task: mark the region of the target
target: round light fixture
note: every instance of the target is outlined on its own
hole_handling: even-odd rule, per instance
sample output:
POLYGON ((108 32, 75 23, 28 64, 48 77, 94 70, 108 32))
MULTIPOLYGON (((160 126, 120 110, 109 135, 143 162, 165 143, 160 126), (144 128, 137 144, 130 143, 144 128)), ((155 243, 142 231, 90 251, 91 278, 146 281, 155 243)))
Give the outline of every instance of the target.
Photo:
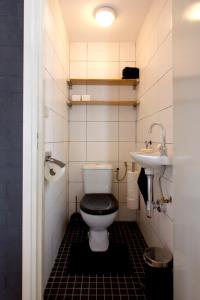
POLYGON ((99 7, 95 12, 95 18, 98 24, 102 27, 107 27, 111 26, 114 21, 116 17, 115 12, 112 8, 108 7, 99 7))
POLYGON ((200 2, 195 2, 197 3, 192 3, 191 5, 187 7, 185 14, 186 19, 193 22, 199 22, 200 20, 200 2))

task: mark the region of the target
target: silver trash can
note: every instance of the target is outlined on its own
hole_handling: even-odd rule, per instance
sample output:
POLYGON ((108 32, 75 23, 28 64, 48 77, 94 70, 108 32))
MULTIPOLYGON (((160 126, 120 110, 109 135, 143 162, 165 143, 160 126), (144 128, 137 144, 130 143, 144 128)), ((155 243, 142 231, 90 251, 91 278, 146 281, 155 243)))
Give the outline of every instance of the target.
POLYGON ((145 290, 146 296, 148 300, 173 300, 173 276, 172 259, 172 255, 167 249, 158 247, 151 247, 146 249, 143 256, 145 263, 145 290))

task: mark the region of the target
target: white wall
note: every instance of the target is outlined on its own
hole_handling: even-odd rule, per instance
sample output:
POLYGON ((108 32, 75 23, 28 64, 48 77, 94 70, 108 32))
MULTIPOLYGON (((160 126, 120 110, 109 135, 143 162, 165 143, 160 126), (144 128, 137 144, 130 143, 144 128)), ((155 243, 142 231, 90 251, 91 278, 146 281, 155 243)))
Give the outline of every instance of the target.
POLYGON ((187 300, 196 300, 200 299, 200 286, 199 282, 200 274, 200 241, 199 237, 200 227, 200 219, 199 215, 200 209, 200 195, 199 190, 200 180, 200 157, 199 153, 200 145, 200 140, 199 136, 200 130, 200 120, 199 116, 200 108, 200 95, 199 91, 200 81, 199 55, 200 51, 200 42, 199 38, 200 26, 199 20, 196 22, 187 19, 186 16, 192 17, 191 13, 193 10, 193 16, 199 12, 199 7, 195 9, 196 1, 190 1, 174 0, 173 6, 174 28, 173 32, 174 42, 173 46, 174 64, 174 140, 175 144, 174 167, 175 176, 174 177, 175 184, 174 219, 174 233, 175 239, 174 248, 174 299, 178 300, 182 299, 187 300))
MULTIPOLYGON (((136 112, 133 107, 119 106, 109 106, 105 105, 101 106, 83 105, 81 106, 73 106, 70 110, 70 126, 69 169, 69 197, 70 207, 69 205, 70 214, 74 211, 75 205, 75 196, 80 201, 83 195, 83 188, 81 168, 85 162, 111 162, 115 168, 119 166, 123 173, 124 170, 123 163, 125 161, 130 162, 129 152, 135 150, 136 112)), ((71 43, 70 48, 70 78, 116 78, 121 77, 121 70, 126 66, 135 66, 135 43, 71 43)), ((135 92, 132 87, 106 86, 97 86, 74 86, 69 94, 90 94, 94 100, 124 100, 135 99, 135 92)), ((119 215, 119 220, 135 220, 135 212, 126 208, 126 181, 118 184, 113 176, 113 192, 120 202, 119 215)))
POLYGON ((52 183, 47 183, 45 180, 45 190, 44 195, 45 199, 44 226, 44 286, 46 283, 48 278, 59 248, 63 235, 67 220, 68 186, 68 109, 66 103, 68 93, 67 88, 66 81, 69 76, 69 45, 58 1, 50 0, 45 3, 45 20, 44 43, 44 86, 45 120, 45 151, 52 151, 52 156, 66 163, 67 167, 66 174, 58 182, 52 183))
MULTIPOLYGON (((138 91, 138 97, 141 102, 137 110, 137 148, 139 149, 144 146, 144 142, 147 138, 152 140, 156 144, 161 142, 161 132, 159 128, 154 128, 151 136, 147 137, 148 129, 153 122, 159 122, 163 124, 166 129, 167 135, 167 144, 169 152, 172 152, 173 138, 173 88, 172 79, 173 74, 172 51, 172 0, 154 0, 148 14, 142 27, 136 43, 136 57, 137 65, 140 69, 141 73, 140 78, 140 83, 138 91)), ((173 204, 168 204, 166 214, 155 211, 152 219, 147 219, 145 212, 144 202, 142 198, 141 203, 141 209, 138 214, 138 221, 145 238, 149 245, 156 245, 165 246, 173 251, 173 204)), ((167 168, 162 181, 162 186, 166 196, 172 196, 172 191, 173 179, 172 168, 167 168)), ((159 196, 157 186, 154 183, 155 195, 155 201, 159 196)))

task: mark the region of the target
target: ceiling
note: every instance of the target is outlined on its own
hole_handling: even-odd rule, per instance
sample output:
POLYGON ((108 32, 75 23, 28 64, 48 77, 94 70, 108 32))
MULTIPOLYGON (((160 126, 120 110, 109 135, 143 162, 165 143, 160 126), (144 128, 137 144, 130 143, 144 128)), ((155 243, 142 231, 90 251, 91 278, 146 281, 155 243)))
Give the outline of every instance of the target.
POLYGON ((69 36, 70 41, 75 42, 84 42, 82 41, 98 42, 135 41, 138 33, 144 20, 144 18, 147 13, 152 0, 108 0, 108 2, 104 2, 101 0, 60 0, 61 7, 69 36), (107 28, 102 28, 97 25, 94 19, 93 14, 95 9, 100 6, 109 6, 115 9, 117 16, 116 20, 111 27, 107 28))

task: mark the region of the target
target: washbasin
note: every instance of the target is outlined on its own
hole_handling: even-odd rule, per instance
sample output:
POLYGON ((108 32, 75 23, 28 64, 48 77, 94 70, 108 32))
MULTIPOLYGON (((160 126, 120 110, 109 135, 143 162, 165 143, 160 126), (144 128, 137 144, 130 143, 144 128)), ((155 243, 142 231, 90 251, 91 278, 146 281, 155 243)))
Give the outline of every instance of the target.
POLYGON ((154 152, 148 153, 140 151, 141 152, 130 152, 130 154, 133 160, 138 163, 141 167, 151 169, 151 168, 153 169, 158 168, 163 166, 167 166, 172 164, 170 157, 165 155, 161 155, 160 152, 154 152))

